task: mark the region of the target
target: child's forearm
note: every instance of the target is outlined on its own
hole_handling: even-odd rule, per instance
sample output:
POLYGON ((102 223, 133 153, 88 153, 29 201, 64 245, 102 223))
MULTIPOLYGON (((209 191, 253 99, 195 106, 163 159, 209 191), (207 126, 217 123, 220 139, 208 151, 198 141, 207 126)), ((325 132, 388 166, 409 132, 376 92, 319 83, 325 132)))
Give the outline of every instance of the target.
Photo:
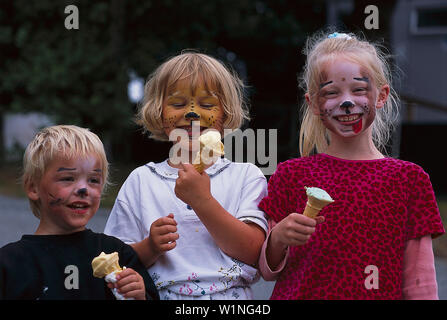
POLYGON ((149 243, 149 236, 141 241, 136 243, 131 244, 132 247, 136 252, 140 260, 146 268, 148 268, 153 264, 154 264, 160 255, 160 253, 156 254, 158 253, 153 252, 149 243))
POLYGON ((277 240, 277 238, 275 235, 275 228, 273 228, 269 237, 266 249, 266 257, 267 263, 270 269, 272 270, 276 270, 278 266, 282 261, 283 260, 287 250, 287 245, 284 244, 277 240))
POLYGON ((220 249, 228 255, 250 265, 256 264, 260 253, 261 248, 265 238, 265 234, 263 230, 254 223, 244 223, 233 216, 222 207, 217 200, 212 197, 193 206, 194 210, 213 238, 220 249))

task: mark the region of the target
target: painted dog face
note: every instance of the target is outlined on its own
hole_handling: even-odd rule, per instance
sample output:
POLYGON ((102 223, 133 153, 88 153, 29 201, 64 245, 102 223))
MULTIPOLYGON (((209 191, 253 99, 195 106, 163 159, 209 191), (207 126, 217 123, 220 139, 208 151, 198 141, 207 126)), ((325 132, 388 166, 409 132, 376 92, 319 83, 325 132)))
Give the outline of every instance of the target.
POLYGON ((350 137, 362 134, 364 132, 368 131, 376 116, 376 109, 384 105, 379 98, 379 91, 366 71, 358 64, 340 57, 338 57, 325 65, 323 81, 319 84, 319 91, 313 106, 315 115, 317 113, 326 127, 333 133, 343 137, 350 137))

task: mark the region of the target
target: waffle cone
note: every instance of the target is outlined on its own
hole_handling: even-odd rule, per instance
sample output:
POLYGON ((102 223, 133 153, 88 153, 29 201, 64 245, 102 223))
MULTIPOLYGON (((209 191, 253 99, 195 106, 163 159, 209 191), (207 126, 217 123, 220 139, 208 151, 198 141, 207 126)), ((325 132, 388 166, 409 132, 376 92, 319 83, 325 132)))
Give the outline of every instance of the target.
POLYGON ((194 168, 196 169, 198 173, 203 173, 203 172, 205 168, 205 165, 201 160, 200 163, 196 164, 193 164, 194 168))
POLYGON ((308 196, 308 200, 305 208, 303 214, 304 215, 311 218, 315 218, 324 207, 329 204, 335 201, 331 200, 319 199, 312 196, 308 196))
POLYGON ((202 142, 200 145, 200 149, 196 156, 195 160, 193 161, 193 165, 195 169, 196 169, 198 173, 202 173, 205 170, 206 164, 203 160, 203 156, 204 157, 210 161, 210 158, 214 157, 219 156, 224 153, 223 152, 223 144, 221 150, 208 149, 202 142), (204 150, 206 155, 204 155, 204 150))

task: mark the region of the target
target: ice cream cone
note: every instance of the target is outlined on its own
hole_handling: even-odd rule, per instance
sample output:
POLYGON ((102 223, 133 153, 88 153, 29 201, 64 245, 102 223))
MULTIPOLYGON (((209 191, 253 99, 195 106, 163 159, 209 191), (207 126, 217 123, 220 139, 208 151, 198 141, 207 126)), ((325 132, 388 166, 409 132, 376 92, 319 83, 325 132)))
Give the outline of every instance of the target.
POLYGON ((102 278, 109 274, 113 272, 119 272, 123 270, 119 265, 118 261, 119 261, 118 253, 114 252, 110 254, 106 254, 102 251, 101 254, 93 259, 92 262, 93 274, 95 277, 102 278))
POLYGON ((193 164, 193 165, 197 172, 201 174, 205 169, 205 165, 202 161, 202 160, 199 161, 201 162, 197 164, 193 164))
POLYGON ((305 208, 303 214, 308 217, 315 219, 323 208, 334 201, 327 192, 321 189, 317 188, 311 188, 305 187, 308 200, 305 208))
MULTIPOLYGON (((106 282, 115 283, 116 281, 116 275, 124 269, 119 266, 119 257, 117 251, 110 254, 106 254, 102 251, 101 254, 93 259, 92 262, 93 276, 100 278, 104 278, 106 282)), ((126 300, 126 298, 118 292, 116 288, 113 288, 112 291, 117 300, 126 300)), ((134 300, 131 297, 130 300, 134 300)))
POLYGON ((217 158, 224 154, 224 146, 221 141, 221 137, 219 132, 215 131, 209 131, 199 137, 200 149, 197 154, 193 162, 193 165, 197 172, 201 173, 204 171, 207 164, 211 164, 217 158))

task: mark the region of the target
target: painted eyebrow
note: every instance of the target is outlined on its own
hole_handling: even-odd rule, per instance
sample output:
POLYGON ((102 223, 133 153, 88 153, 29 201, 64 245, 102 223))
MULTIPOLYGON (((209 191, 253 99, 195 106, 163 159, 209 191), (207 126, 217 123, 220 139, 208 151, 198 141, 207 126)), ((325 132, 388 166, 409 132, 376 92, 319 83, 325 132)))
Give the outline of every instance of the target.
POLYGON ((57 172, 68 171, 74 171, 77 169, 75 168, 70 168, 60 167, 57 171, 57 172))
POLYGON ((327 81, 329 82, 322 83, 319 85, 320 89, 327 85, 331 84, 332 83, 334 82, 332 81, 327 81))
POLYGON ((352 79, 359 81, 363 81, 367 83, 369 83, 369 78, 367 77, 355 77, 352 79))

